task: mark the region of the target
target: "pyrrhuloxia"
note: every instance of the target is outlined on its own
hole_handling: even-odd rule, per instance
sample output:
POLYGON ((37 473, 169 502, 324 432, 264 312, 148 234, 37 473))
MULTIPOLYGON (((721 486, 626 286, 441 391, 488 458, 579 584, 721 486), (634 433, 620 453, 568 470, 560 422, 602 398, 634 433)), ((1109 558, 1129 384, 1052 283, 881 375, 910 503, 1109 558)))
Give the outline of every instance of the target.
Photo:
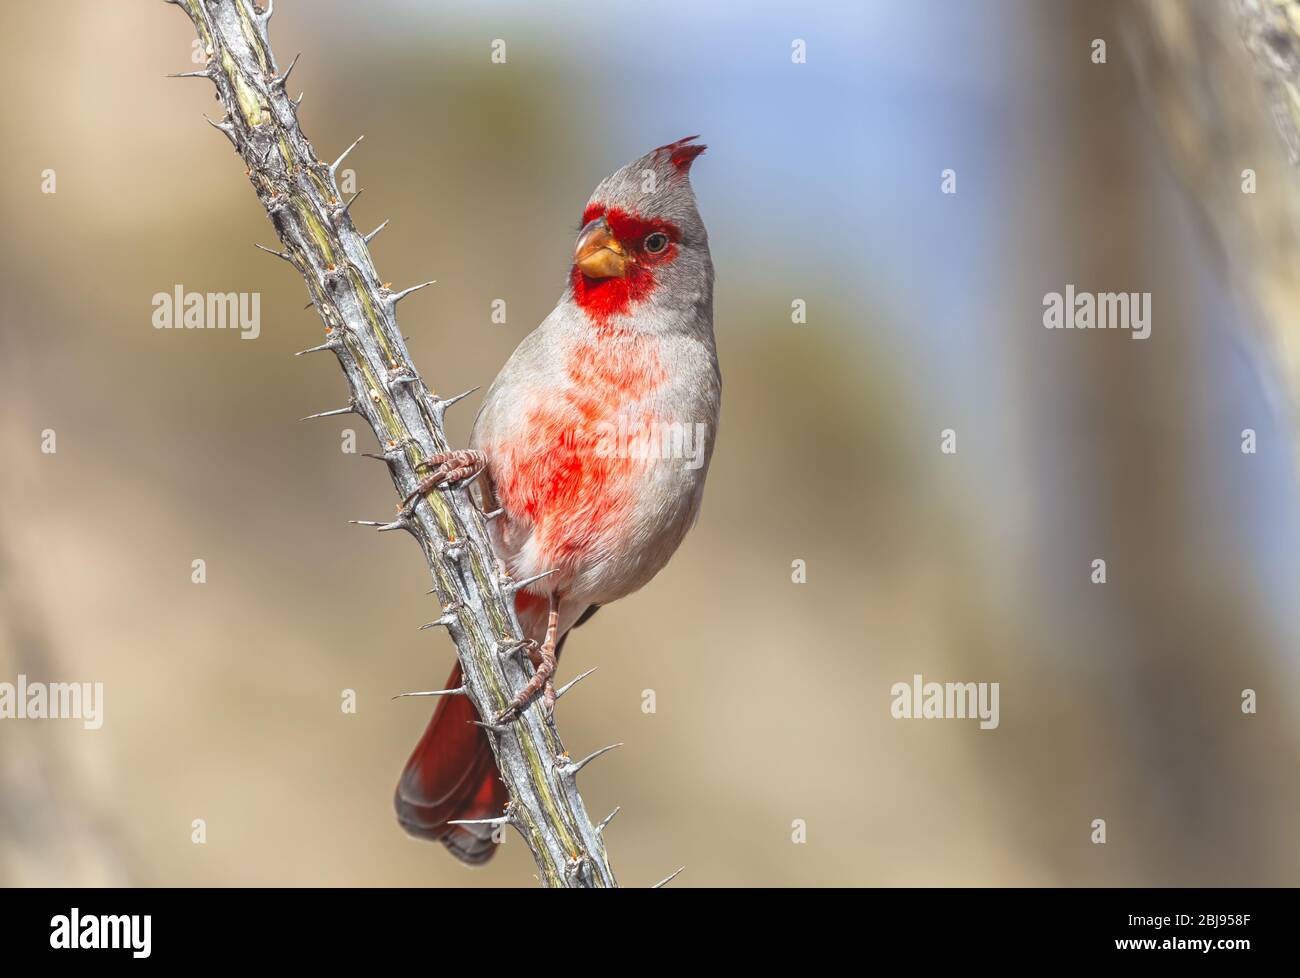
MULTIPOLYGON (((494 545, 509 574, 518 579, 555 571, 516 595, 516 609, 526 637, 536 643, 535 674, 517 700, 496 719, 507 723, 538 697, 548 710, 555 702, 551 679, 560 647, 569 630, 600 607, 643 587, 667 563, 699 513, 720 408, 720 378, 712 325, 713 272, 706 234, 689 180, 690 165, 705 148, 689 137, 654 150, 601 181, 585 208, 567 287, 554 311, 522 341, 489 389, 472 431, 471 448, 429 460, 434 472, 411 498, 488 470, 478 482, 486 503, 505 510, 491 525, 494 545)), ((398 784, 395 801, 400 824, 412 835, 439 840, 466 863, 482 863, 494 852, 490 827, 450 825, 447 821, 500 816, 506 797, 485 732, 467 721, 479 718, 465 696, 442 697, 398 784)), ((448 681, 448 689, 460 685, 459 664, 448 681)))

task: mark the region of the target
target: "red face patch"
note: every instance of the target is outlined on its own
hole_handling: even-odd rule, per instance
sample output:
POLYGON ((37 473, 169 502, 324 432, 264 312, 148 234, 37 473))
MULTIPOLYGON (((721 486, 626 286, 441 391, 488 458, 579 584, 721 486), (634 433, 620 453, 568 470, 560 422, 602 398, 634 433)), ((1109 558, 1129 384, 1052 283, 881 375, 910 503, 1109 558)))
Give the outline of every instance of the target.
POLYGON ((677 226, 663 219, 647 219, 621 209, 594 203, 587 207, 583 215, 582 225, 603 216, 622 245, 629 260, 627 276, 620 278, 589 278, 575 266, 570 274, 575 301, 593 323, 599 326, 608 326, 615 316, 627 313, 633 305, 650 295, 655 285, 654 270, 673 261, 677 257, 680 232, 677 226), (667 238, 667 245, 655 251, 659 234, 667 238))

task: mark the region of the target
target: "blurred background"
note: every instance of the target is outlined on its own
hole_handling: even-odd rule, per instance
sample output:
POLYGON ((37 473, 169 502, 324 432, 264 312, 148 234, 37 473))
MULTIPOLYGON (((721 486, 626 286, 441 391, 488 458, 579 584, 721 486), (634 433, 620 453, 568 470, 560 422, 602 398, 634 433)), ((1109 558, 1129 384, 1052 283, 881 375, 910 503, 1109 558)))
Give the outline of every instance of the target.
MULTIPOLYGON (((623 806, 606 839, 622 884, 648 885, 684 863, 677 885, 1293 885, 1300 882, 1296 455, 1288 335, 1295 182, 1226 4, 1003 1, 752 5, 744 16, 691 3, 558 5, 280 0, 270 30, 280 65, 304 51, 289 87, 306 93, 299 118, 325 160, 365 133, 347 164, 367 191, 351 212, 362 231, 393 219, 372 247, 380 272, 399 287, 437 278, 400 310, 414 360, 443 393, 485 383, 559 297, 581 208, 600 177, 654 146, 697 132, 710 147, 692 174, 717 266, 716 319, 725 412, 700 525, 647 589, 605 610, 568 643, 560 677, 600 666, 558 709, 560 732, 575 755, 617 740, 627 745, 581 775, 592 815, 623 806), (892 720, 890 687, 919 673, 931 681, 1000 682, 1001 726, 892 720), (1152 292, 1152 337, 1042 329, 1044 293, 1078 289, 1152 292), (1242 168, 1258 171, 1259 193, 1240 193, 1242 168), (1256 429, 1258 453, 1241 454, 1241 429, 1256 429), (940 454, 943 428, 957 431, 957 455, 940 454), (1244 688, 1258 691, 1258 715, 1241 713, 1244 688), (945 168, 956 170, 957 194, 939 193, 945 168), (792 300, 806 300, 807 324, 791 323, 792 300), (1108 582, 1090 583, 1096 557, 1107 560, 1108 582), (507 324, 490 321, 495 298, 507 300, 507 324), (506 40, 507 63, 490 62, 493 39, 506 40), (1090 842, 1096 818, 1107 820, 1107 844, 1090 842)), ((455 653, 447 637, 415 630, 433 611, 419 549, 346 523, 390 515, 395 497, 384 468, 340 449, 353 418, 295 421, 345 401, 333 360, 290 355, 319 341, 321 326, 295 271, 252 248, 276 239, 228 143, 201 119, 220 110, 206 81, 162 78, 192 68, 189 19, 161 3, 50 0, 6 7, 0 39, 4 230, 0 271, 0 681, 103 681, 105 723, 0 720, 0 884, 534 885, 534 864, 517 836, 481 871, 403 835, 392 814, 391 791, 431 707, 393 694, 441 685, 455 653), (261 291, 262 336, 152 329, 151 297, 179 285, 194 291, 261 291), (206 561, 207 584, 190 583, 194 559, 206 561), (342 690, 356 690, 357 713, 341 712, 342 690)), ((466 439, 478 397, 450 417, 453 441, 466 439)))

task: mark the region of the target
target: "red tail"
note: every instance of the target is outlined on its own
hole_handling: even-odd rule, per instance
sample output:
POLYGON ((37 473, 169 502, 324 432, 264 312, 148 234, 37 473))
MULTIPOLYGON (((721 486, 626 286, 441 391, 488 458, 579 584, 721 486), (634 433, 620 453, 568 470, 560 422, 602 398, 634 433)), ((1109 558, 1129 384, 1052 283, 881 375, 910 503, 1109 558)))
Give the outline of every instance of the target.
MULTIPOLYGON (((457 858, 472 866, 486 862, 496 849, 490 826, 447 826, 449 820, 492 818, 502 815, 508 796, 498 774, 486 731, 468 722, 479 719, 476 709, 465 695, 442 697, 425 732, 408 761, 396 789, 395 805, 399 822, 409 835, 442 842, 457 858)), ((461 686, 461 670, 457 662, 445 687, 449 689, 461 686)))
MULTIPOLYGON (((457 858, 471 865, 483 864, 495 852, 491 826, 452 826, 445 824, 452 820, 496 818, 502 814, 509 796, 497 773, 494 756, 485 731, 469 722, 480 718, 471 701, 465 696, 442 696, 426 730, 407 763, 395 792, 395 805, 399 823, 411 836, 442 842, 457 858)), ((545 600, 522 590, 516 597, 516 607, 525 635, 534 635, 538 641, 545 633, 547 604, 545 600)), ((461 669, 457 662, 445 687, 449 689, 461 686, 461 669)), ((592 605, 577 620, 573 627, 586 623, 599 607, 592 605)), ((568 634, 561 635, 555 652, 558 660, 568 634)))

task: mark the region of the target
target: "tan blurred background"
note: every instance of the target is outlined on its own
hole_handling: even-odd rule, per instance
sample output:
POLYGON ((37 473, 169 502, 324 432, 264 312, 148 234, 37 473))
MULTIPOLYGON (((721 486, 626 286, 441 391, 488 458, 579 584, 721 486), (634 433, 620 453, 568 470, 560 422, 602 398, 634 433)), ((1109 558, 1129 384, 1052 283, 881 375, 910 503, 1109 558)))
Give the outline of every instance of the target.
MULTIPOLYGON (((570 750, 627 743, 581 776, 592 814, 623 806, 607 838, 622 883, 646 885, 685 863, 678 885, 1297 884, 1296 592, 1299 575, 1293 423, 1263 322, 1170 152, 1159 109, 1123 51, 1154 36, 1132 4, 1011 2, 757 6, 745 22, 689 5, 604 4, 602 20, 523 5, 278 2, 270 37, 281 63, 303 50, 290 87, 304 92, 303 129, 327 160, 364 132, 349 164, 366 193, 352 213, 363 230, 393 219, 371 248, 386 280, 440 283, 403 304, 401 321, 417 364, 444 393, 484 383, 557 299, 581 206, 600 177, 653 146, 698 131, 710 147, 694 176, 718 271, 716 314, 725 411, 701 523, 666 571, 643 592, 605 610, 568 643, 562 676, 600 667, 557 711, 570 750), (1065 287, 1153 292, 1153 337, 1044 331, 1041 296, 1065 287), (1001 727, 890 719, 890 686, 912 677, 1001 683, 1001 727), (1238 452, 1242 427, 1260 431, 1259 455, 1238 452), (939 431, 958 431, 958 455, 939 454, 939 431), (1093 558, 1108 560, 1109 583, 1089 583, 1093 558), (1245 687, 1259 691, 1259 715, 1239 710, 1245 687), (938 193, 945 167, 957 169, 958 194, 938 193), (492 299, 508 300, 508 324, 490 323, 492 299), (1096 37, 1110 40, 1106 65, 1088 60, 1096 37), (808 301, 808 324, 790 323, 792 299, 808 301), (1090 844, 1094 818, 1107 819, 1107 845, 1090 844), (489 62, 492 39, 507 40, 507 64, 489 62), (808 64, 791 64, 791 40, 807 41, 808 64), (807 584, 791 583, 793 560, 807 561, 807 584)), ((480 872, 400 833, 390 808, 393 784, 430 711, 393 693, 439 685, 455 654, 446 638, 415 630, 433 611, 417 548, 346 524, 391 514, 394 496, 383 467, 339 450, 348 419, 294 420, 344 402, 342 378, 329 358, 292 358, 321 333, 295 272, 252 248, 275 237, 226 141, 201 121, 217 108, 206 82, 162 78, 190 68, 190 22, 162 3, 53 0, 5 8, 0 361, 0 680, 103 681, 106 724, 0 720, 0 882, 9 884, 530 885, 534 867, 517 837, 480 872), (262 336, 152 329, 150 297, 179 284, 196 291, 261 291, 262 336), (342 690, 357 690, 358 713, 340 711, 342 690), (57 454, 40 453, 42 430, 57 432, 57 454), (193 559, 207 561, 207 584, 191 584, 193 559), (57 193, 40 193, 44 169, 56 170, 57 193)), ((1260 137, 1257 168, 1276 177, 1243 207, 1275 208, 1286 173, 1276 146, 1260 137)), ((478 398, 450 426, 463 442, 478 398)), ((1229 97, 1250 105, 1249 73, 1229 97)))

